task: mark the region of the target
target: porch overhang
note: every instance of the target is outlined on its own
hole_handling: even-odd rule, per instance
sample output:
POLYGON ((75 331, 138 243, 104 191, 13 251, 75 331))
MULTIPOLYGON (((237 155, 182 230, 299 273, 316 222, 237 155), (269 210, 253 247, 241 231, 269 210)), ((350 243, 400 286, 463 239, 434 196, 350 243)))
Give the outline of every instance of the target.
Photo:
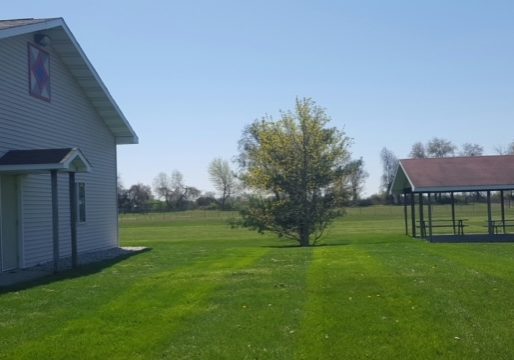
POLYGON ((42 149, 20 150, 11 150, 6 152, 0 159, 0 174, 4 173, 9 174, 15 174, 44 173, 49 171, 66 172, 90 172, 91 168, 91 164, 84 155, 78 148, 60 148, 56 149, 42 149))

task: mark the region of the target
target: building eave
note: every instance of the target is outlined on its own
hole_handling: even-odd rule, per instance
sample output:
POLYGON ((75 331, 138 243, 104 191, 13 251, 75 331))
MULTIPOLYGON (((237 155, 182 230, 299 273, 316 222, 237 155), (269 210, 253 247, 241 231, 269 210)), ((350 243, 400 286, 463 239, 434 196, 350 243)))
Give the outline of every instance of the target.
POLYGON ((514 190, 514 184, 507 184, 505 185, 493 185, 487 186, 489 185, 475 186, 468 186, 462 185, 464 186, 444 187, 413 187, 412 190, 413 193, 439 193, 462 192, 490 191, 514 190))
POLYGON ((76 80, 95 109, 115 138, 117 144, 137 144, 139 141, 137 135, 111 95, 105 85, 87 57, 72 33, 62 18, 46 19, 41 22, 17 26, 0 30, 0 39, 27 34, 47 31, 52 32, 50 36, 52 40, 51 46, 76 80))

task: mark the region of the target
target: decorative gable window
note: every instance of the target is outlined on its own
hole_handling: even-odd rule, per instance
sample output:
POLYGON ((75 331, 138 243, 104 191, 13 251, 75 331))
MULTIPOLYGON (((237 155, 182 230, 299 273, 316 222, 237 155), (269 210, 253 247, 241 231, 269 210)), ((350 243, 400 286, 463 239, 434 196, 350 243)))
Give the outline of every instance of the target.
POLYGON ((28 47, 29 75, 29 93, 34 97, 50 102, 50 54, 38 47, 30 43, 29 42, 28 47))

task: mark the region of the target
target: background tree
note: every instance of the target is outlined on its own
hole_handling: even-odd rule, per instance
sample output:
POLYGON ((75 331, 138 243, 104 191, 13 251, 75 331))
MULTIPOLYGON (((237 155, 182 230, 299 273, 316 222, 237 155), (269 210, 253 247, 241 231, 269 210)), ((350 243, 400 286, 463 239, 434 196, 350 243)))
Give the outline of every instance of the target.
POLYGON ((220 200, 220 204, 221 210, 225 210, 227 203, 234 192, 236 187, 236 179, 234 174, 230 167, 229 162, 220 158, 215 158, 210 164, 208 170, 210 179, 213 184, 215 188, 221 195, 220 200))
POLYGON ((195 201, 196 205, 200 208, 207 209, 216 207, 216 202, 215 193, 211 192, 207 192, 199 196, 195 201))
POLYGON ((499 155, 514 155, 514 141, 513 141, 505 147, 503 146, 496 147, 495 150, 499 155))
POLYGON ((398 159, 393 152, 385 147, 381 151, 380 156, 383 168, 383 172, 381 180, 381 189, 383 194, 388 195, 388 192, 394 179, 394 176, 399 163, 398 159))
POLYGON ((436 158, 440 158, 454 156, 457 148, 451 141, 445 139, 434 137, 427 143, 426 150, 428 157, 436 158))
POLYGON ((426 152, 425 147, 422 142, 417 142, 412 145, 411 151, 409 155, 410 158, 426 158, 426 152))
POLYGON ((131 186, 126 193, 126 198, 129 209, 129 211, 134 212, 143 212, 148 211, 149 207, 149 203, 153 198, 150 186, 145 185, 141 183, 131 186))
POLYGON ((349 188, 350 190, 351 201, 355 204, 357 203, 363 190, 366 178, 370 175, 364 170, 364 163, 362 157, 361 159, 350 161, 345 167, 345 171, 349 188))
POLYGON ((128 197, 127 189, 124 188, 122 181, 120 176, 118 174, 117 179, 117 198, 118 208, 119 212, 128 212, 131 210, 131 206, 128 197))
POLYGON ((302 246, 309 246, 316 242, 330 222, 341 213, 336 209, 337 201, 335 187, 337 182, 343 175, 343 171, 350 158, 348 148, 350 140, 343 132, 333 128, 326 128, 329 119, 324 110, 309 99, 297 99, 294 111, 282 112, 280 120, 274 121, 270 116, 254 122, 244 131, 241 141, 239 161, 241 169, 240 177, 246 186, 256 194, 250 198, 247 208, 241 211, 241 220, 239 225, 262 232, 273 232, 281 236, 294 239, 302 246))
POLYGON ((172 192, 171 191, 172 208, 175 210, 186 210, 186 203, 188 199, 188 187, 184 184, 183 176, 181 172, 177 170, 173 170, 171 174, 170 180, 170 184, 172 192))
POLYGON ((170 176, 164 173, 159 173, 154 180, 153 184, 154 190, 159 197, 165 201, 167 210, 185 210, 191 207, 191 201, 193 201, 201 195, 201 191, 194 187, 185 185, 182 174, 177 170, 173 170, 170 176))
POLYGON ((153 188, 158 197, 165 201, 165 205, 168 210, 173 207, 172 200, 173 202, 173 197, 172 184, 171 177, 161 171, 156 177, 153 182, 153 188))
POLYGON ((462 145, 462 149, 460 153, 461 156, 479 156, 483 155, 483 151, 484 151, 483 147, 478 144, 468 143, 466 143, 462 145))

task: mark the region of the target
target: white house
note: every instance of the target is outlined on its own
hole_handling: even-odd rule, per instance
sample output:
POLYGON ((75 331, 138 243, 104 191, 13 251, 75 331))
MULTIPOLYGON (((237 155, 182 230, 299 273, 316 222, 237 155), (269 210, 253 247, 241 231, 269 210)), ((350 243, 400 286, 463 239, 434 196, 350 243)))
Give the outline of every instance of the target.
POLYGON ((81 253, 118 246, 117 195, 117 171, 116 148, 117 144, 137 144, 138 138, 62 18, 0 20, 0 267, 1 271, 26 267, 72 255, 75 263, 81 253))

